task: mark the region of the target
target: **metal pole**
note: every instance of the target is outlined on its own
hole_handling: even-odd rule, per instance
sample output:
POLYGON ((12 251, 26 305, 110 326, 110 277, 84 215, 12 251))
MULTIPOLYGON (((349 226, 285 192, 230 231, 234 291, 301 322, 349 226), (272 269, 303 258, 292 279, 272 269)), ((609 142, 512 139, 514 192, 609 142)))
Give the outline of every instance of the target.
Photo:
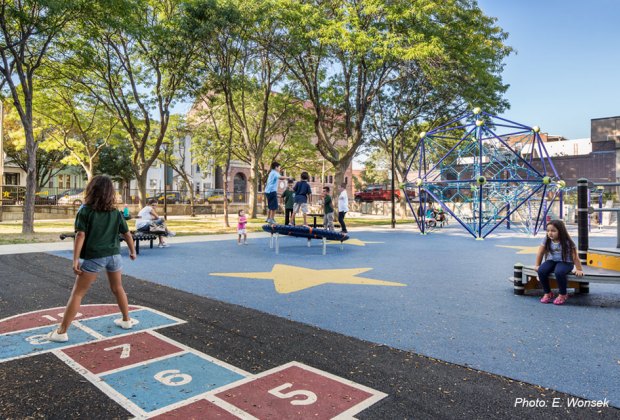
POLYGON ((3 106, 3 102, 0 98, 0 223, 3 219, 3 194, 4 172, 4 162, 3 141, 3 123, 4 117, 3 106))
POLYGON ((587 265, 587 251, 589 246, 588 229, 588 221, 589 217, 588 210, 588 183, 587 179, 580 178, 577 183, 578 201, 577 207, 578 217, 578 247, 579 259, 583 265, 587 265))
POLYGON ((164 220, 168 221, 167 220, 167 159, 168 147, 164 145, 164 199, 164 220))
MULTIPOLYGON (((587 265, 587 251, 589 247, 588 228, 589 219, 588 204, 589 199, 588 188, 588 180, 584 178, 580 178, 577 182, 578 202, 577 200, 578 223, 578 256, 583 266, 587 265)), ((589 293, 589 283, 584 283, 580 285, 580 293, 589 293)))
POLYGON ((396 224, 395 213, 395 134, 392 135, 391 154, 391 171, 392 175, 391 184, 391 202, 392 206, 391 215, 391 226, 394 230, 396 224))

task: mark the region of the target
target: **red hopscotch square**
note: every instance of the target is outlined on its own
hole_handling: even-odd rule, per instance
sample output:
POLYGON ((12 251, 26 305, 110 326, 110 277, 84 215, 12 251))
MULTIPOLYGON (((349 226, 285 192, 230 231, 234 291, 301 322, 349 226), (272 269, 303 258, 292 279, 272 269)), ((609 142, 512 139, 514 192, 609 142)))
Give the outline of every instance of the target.
POLYGON ((348 410, 358 404, 373 396, 373 394, 298 366, 290 366, 279 371, 271 373, 216 394, 217 397, 258 418, 306 418, 325 419, 334 417, 348 410), (297 406, 291 403, 297 400, 297 406))
POLYGON ((151 418, 153 420, 183 419, 184 420, 209 420, 213 419, 224 420, 237 420, 238 418, 222 408, 206 400, 198 400, 198 401, 151 418))
MULTIPOLYGON (((58 324, 61 322, 65 307, 60 308, 48 309, 20 315, 0 321, 0 334, 18 331, 25 329, 58 324)), ((76 321, 99 316, 111 314, 120 312, 117 305, 86 305, 80 307, 79 312, 81 315, 75 318, 76 321)), ((139 309, 136 307, 130 307, 130 310, 139 309)))
POLYGON ((105 340, 69 348, 61 350, 78 363, 93 373, 97 374, 141 362, 183 351, 181 348, 153 336, 146 332, 142 332, 134 334, 105 340))

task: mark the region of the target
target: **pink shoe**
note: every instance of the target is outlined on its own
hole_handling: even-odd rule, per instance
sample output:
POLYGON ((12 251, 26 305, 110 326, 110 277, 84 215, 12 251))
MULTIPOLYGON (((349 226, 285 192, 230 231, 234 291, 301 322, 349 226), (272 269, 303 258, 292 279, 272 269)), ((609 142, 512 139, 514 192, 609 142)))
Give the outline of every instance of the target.
POLYGON ((552 292, 549 293, 544 295, 540 300, 541 303, 546 304, 551 303, 553 300, 554 296, 552 292))
POLYGON ((568 295, 558 295, 558 297, 552 302, 556 305, 561 305, 565 303, 568 298, 568 295))

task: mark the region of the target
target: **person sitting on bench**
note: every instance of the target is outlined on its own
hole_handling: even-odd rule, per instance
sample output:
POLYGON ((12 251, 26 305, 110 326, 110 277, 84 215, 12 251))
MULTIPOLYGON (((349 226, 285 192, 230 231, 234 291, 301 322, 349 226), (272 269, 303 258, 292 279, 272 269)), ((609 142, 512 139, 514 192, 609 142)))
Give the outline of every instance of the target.
POLYGON ((156 211, 157 201, 152 199, 148 201, 147 205, 138 213, 138 217, 136 221, 136 232, 151 232, 151 225, 159 226, 163 226, 166 235, 159 235, 159 248, 169 247, 169 244, 164 240, 164 236, 175 236, 174 232, 168 230, 164 223, 164 219, 158 216, 156 211))

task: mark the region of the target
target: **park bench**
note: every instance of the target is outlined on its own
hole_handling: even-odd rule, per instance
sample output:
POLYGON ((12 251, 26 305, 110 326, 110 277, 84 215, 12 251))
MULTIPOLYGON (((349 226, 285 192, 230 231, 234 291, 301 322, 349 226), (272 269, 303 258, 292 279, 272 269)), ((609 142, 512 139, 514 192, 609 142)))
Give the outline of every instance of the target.
MULTIPOLYGON (((588 266, 583 266, 584 276, 578 277, 572 273, 567 276, 568 282, 567 287, 575 289, 575 293, 589 293, 589 283, 595 283, 620 284, 620 272, 606 269, 588 266)), ((514 272, 513 277, 509 278, 513 281, 515 295, 523 295, 526 290, 538 289, 542 288, 537 278, 537 272, 532 265, 524 265, 517 263, 514 267, 514 272)), ((557 288, 557 284, 554 275, 549 276, 551 288, 557 288)))
MULTIPOLYGON (((154 240, 158 240, 162 236, 167 236, 166 232, 150 232, 134 231, 130 231, 135 244, 136 254, 140 254, 140 241, 149 241, 150 248, 152 249, 154 244, 154 240)), ((68 237, 75 238, 75 232, 69 232, 60 234, 60 239, 63 240, 68 237)), ((124 237, 121 235, 119 235, 119 239, 124 242, 124 237)))

